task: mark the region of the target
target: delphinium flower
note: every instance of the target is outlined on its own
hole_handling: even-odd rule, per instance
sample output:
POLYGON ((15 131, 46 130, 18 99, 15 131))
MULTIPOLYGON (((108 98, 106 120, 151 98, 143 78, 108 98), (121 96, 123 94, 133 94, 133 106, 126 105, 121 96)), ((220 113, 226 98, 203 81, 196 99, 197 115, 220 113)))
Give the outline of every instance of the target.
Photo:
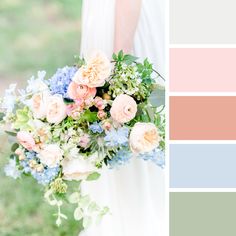
POLYGON ((59 68, 49 81, 49 85, 52 93, 55 94, 59 94, 63 96, 65 98, 69 98, 68 93, 68 88, 77 70, 77 68, 75 67, 70 67, 66 66, 62 68, 59 68))
POLYGON ((157 165, 161 167, 162 168, 166 167, 165 166, 165 155, 164 151, 160 150, 162 149, 156 148, 150 152, 142 153, 140 153, 138 157, 146 161, 150 161, 149 160, 153 162, 157 165))
POLYGON ((89 126, 89 129, 94 133, 100 133, 100 135, 103 131, 103 129, 100 123, 96 122, 93 123, 93 124, 89 126))
POLYGON ((113 158, 108 161, 109 167, 111 168, 115 168, 125 164, 128 163, 132 156, 132 153, 129 151, 124 149, 120 149, 113 157, 113 158))
POLYGON ((50 183, 58 174, 60 170, 59 166, 54 167, 50 168, 41 164, 38 157, 37 158, 37 153, 33 152, 27 152, 25 153, 25 157, 24 159, 20 161, 20 164, 23 168, 23 172, 25 173, 29 173, 36 179, 39 184, 45 185, 50 183))
POLYGON ((106 136, 104 137, 105 145, 109 147, 127 146, 128 145, 128 141, 129 129, 126 127, 121 127, 123 128, 113 129, 109 130, 111 131, 106 132, 106 136))
POLYGON ((4 171, 6 175, 7 176, 11 177, 15 179, 19 178, 21 174, 21 171, 19 171, 16 164, 16 160, 14 159, 10 159, 8 164, 4 167, 4 171))

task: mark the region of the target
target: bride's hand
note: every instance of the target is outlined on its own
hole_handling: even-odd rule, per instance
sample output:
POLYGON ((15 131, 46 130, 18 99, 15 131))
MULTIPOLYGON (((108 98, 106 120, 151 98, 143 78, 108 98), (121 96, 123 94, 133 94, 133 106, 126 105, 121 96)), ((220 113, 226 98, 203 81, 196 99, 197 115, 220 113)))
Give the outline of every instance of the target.
POLYGON ((141 4, 142 0, 116 0, 115 15, 115 25, 114 46, 114 52, 117 52, 122 49, 125 53, 129 53, 133 50, 133 45, 134 37, 138 22, 141 8, 141 4))

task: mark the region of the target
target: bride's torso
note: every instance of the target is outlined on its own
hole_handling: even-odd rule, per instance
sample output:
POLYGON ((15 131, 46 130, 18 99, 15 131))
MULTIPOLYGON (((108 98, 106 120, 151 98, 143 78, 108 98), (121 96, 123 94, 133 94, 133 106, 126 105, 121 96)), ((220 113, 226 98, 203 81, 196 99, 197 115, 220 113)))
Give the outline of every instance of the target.
MULTIPOLYGON (((165 49, 164 45, 165 41, 165 30, 164 26, 165 14, 165 0, 142 0, 142 6, 141 13, 134 41, 134 54, 140 57, 144 58, 148 57, 152 61, 159 72, 164 75, 165 69, 164 65, 165 61, 165 49)), ((83 4, 82 34, 83 34, 81 46, 81 53, 85 54, 90 51, 95 49, 99 49, 105 52, 108 56, 112 55, 113 51, 115 16, 115 4, 116 0, 85 0, 83 4)))

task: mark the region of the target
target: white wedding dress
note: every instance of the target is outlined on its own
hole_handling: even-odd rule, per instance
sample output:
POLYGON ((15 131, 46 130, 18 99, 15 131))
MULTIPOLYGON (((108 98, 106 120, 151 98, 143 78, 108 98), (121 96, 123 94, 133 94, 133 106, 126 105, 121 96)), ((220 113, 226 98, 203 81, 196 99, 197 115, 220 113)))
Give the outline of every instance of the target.
MULTIPOLYGON (((110 207, 111 214, 104 217, 101 224, 92 227, 82 232, 82 236, 166 236, 165 227, 165 171, 154 164, 137 159, 133 159, 129 164, 122 166, 117 170, 111 170, 107 169, 103 170, 102 176, 98 181, 90 182, 86 182, 83 188, 84 193, 89 193, 100 205, 110 207)), ((143 0, 141 14, 134 42, 134 50, 133 54, 142 58, 148 57, 158 71, 165 77, 165 47, 164 43, 165 39, 164 25, 165 9, 165 0, 143 0)), ((83 7, 81 54, 85 55, 92 50, 97 49, 104 51, 110 57, 113 52, 114 18, 115 0, 84 0, 83 7)), ((159 83, 164 83, 161 79, 159 83)))

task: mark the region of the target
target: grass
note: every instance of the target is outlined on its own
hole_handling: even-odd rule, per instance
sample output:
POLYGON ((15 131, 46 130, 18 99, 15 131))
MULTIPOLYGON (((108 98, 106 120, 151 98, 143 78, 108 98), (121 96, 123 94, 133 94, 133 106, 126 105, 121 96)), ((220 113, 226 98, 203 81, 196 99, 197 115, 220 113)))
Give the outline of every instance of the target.
MULTIPOLYGON (((16 82, 21 86, 25 84, 27 79, 33 75, 39 70, 45 69, 50 77, 58 67, 73 64, 73 56, 79 53, 80 35, 80 18, 81 0, 0 0, 0 96, 9 83, 16 82)), ((5 135, 0 137, 0 236, 77 236, 79 231, 79 224, 72 219, 73 213, 73 209, 67 205, 64 211, 70 218, 64 222, 61 228, 57 228, 53 215, 55 209, 44 202, 42 189, 32 178, 26 177, 16 181, 4 175, 3 168, 8 161, 9 149, 5 135)))

